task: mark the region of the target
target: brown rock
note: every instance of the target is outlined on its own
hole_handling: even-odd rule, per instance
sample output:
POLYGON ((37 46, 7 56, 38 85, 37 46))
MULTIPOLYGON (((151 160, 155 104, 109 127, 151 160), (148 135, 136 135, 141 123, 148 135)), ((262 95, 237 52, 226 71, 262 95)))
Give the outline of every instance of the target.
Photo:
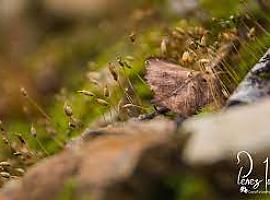
MULTIPOLYGON (((155 120, 150 122, 130 122, 126 124, 120 124, 103 130, 104 134, 102 137, 97 137, 87 142, 83 147, 79 148, 68 149, 61 153, 45 160, 35 166, 26 174, 21 183, 19 183, 14 187, 2 189, 1 193, 5 198, 14 200, 18 199, 23 200, 39 199, 40 200, 55 199, 65 191, 67 185, 71 180, 74 181, 74 194, 76 199, 84 197, 91 197, 91 199, 113 199, 113 194, 117 198, 122 195, 127 195, 116 186, 132 178, 138 169, 138 165, 143 166, 147 166, 146 168, 154 174, 161 174, 166 173, 166 167, 159 163, 160 160, 171 157, 166 155, 170 149, 167 144, 175 129, 174 123, 167 120, 155 120), (154 148, 156 156, 147 157, 146 154, 154 148)), ((144 183, 137 185, 131 187, 142 187, 144 183)), ((145 184, 149 182, 148 179, 145 184)), ((132 181, 127 182, 132 183, 132 181)))

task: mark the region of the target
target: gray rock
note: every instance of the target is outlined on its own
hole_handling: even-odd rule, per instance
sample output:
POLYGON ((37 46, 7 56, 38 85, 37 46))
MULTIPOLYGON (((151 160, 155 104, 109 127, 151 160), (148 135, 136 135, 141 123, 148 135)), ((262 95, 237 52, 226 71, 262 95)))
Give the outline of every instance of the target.
POLYGON ((241 104, 251 103, 257 101, 257 100, 265 97, 270 96, 270 48, 266 53, 260 60, 251 70, 244 79, 229 99, 227 103, 227 106, 231 106, 241 104))

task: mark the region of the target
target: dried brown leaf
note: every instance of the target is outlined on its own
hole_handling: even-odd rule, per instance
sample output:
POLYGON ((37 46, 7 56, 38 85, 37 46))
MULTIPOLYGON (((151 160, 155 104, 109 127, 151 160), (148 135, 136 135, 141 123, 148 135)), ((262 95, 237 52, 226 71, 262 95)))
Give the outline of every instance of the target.
POLYGON ((175 64, 169 63, 165 61, 156 58, 152 58, 147 61, 147 70, 146 79, 151 88, 155 94, 154 99, 154 103, 158 105, 163 106, 169 109, 186 117, 191 115, 195 113, 200 108, 214 102, 216 94, 218 94, 220 89, 218 80, 215 76, 207 73, 195 71, 185 68, 175 64))

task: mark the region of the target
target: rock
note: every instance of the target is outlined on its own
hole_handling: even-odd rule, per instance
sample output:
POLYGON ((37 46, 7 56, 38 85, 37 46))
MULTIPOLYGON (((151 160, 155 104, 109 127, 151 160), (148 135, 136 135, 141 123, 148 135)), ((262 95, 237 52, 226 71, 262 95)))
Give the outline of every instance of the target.
MULTIPOLYGON (((28 172, 20 183, 10 188, 6 187, 0 191, 0 195, 7 199, 17 200, 15 199, 26 200, 37 199, 41 200, 50 199, 55 199, 65 191, 68 183, 73 182, 74 199, 90 197, 93 199, 122 199, 121 197, 131 197, 127 199, 143 199, 138 196, 148 193, 151 188, 155 188, 159 178, 172 171, 168 170, 172 164, 170 155, 174 146, 169 144, 170 139, 175 130, 175 126, 172 121, 158 119, 147 122, 141 122, 133 121, 128 123, 120 124, 103 129, 104 134, 100 137, 93 138, 80 148, 71 148, 57 155, 51 157, 39 163, 28 172), (130 187, 130 192, 126 193, 125 187, 130 187)), ((157 195, 156 188, 153 194, 157 195)))
POLYGON ((225 111, 202 118, 195 118, 185 121, 182 127, 182 134, 186 134, 189 139, 184 148, 182 154, 183 161, 191 168, 190 171, 195 172, 211 183, 214 190, 219 195, 218 199, 240 199, 243 187, 250 191, 265 191, 264 185, 265 167, 266 160, 269 156, 270 150, 269 124, 270 110, 270 99, 244 106, 236 107, 229 109, 225 111), (246 183, 246 180, 257 179, 261 181, 257 189, 246 183), (252 174, 247 174, 250 169, 252 174))
POLYGON ((256 169, 255 176, 264 174, 263 162, 270 151, 269 123, 270 111, 270 100, 268 99, 253 104, 229 109, 204 117, 197 116, 189 119, 177 130, 174 122, 164 118, 158 118, 148 121, 131 120, 125 123, 112 124, 108 127, 86 132, 79 142, 70 146, 61 153, 42 161, 28 171, 21 181, 11 182, 0 190, 0 199, 10 200, 55 199, 65 193, 72 195, 70 199, 90 198, 95 200, 104 199, 116 200, 121 199, 141 200, 158 199, 173 199, 174 195, 183 189, 182 186, 174 190, 167 185, 174 184, 186 185, 180 178, 187 176, 203 177, 203 180, 209 182, 209 188, 217 193, 206 196, 200 199, 240 199, 239 187, 236 183, 238 170, 236 154, 242 151, 247 151, 253 156, 256 169), (179 182, 167 183, 170 177, 179 182))
POLYGON ((182 129, 186 134, 191 134, 183 155, 185 162, 192 166, 201 166, 205 165, 209 166, 221 162, 225 160, 229 161, 232 165, 236 165, 236 156, 239 151, 247 151, 253 154, 256 154, 256 158, 259 159, 264 157, 266 158, 270 151, 270 141, 269 132, 270 126, 269 122, 270 112, 270 100, 268 99, 251 105, 238 107, 216 114, 214 114, 204 118, 194 118, 185 122, 184 123, 182 129))
POLYGON ((207 196, 201 199, 221 199, 225 197, 229 199, 239 199, 239 187, 236 183, 237 177, 236 154, 241 151, 246 151, 253 155, 258 175, 263 175, 264 169, 258 167, 265 159, 270 151, 269 123, 270 109, 270 99, 250 105, 232 108, 204 117, 197 116, 189 119, 177 130, 174 122, 161 118, 142 122, 135 119, 125 123, 114 124, 108 127, 86 132, 79 142, 59 154, 42 161, 28 171, 21 181, 9 184, 0 190, 0 197, 6 200, 56 199, 64 193, 72 195, 72 199, 88 198, 95 199, 121 199, 142 200, 157 199, 165 196, 169 199, 173 199, 173 194, 184 188, 176 188, 175 192, 168 185, 169 178, 173 177, 183 185, 181 178, 186 175, 200 177, 209 182, 210 190, 214 190, 217 196, 207 196))
POLYGON ((227 102, 227 106, 234 106, 234 105, 250 103, 254 102, 262 98, 269 97, 270 93, 270 48, 266 53, 260 60, 251 70, 240 84, 236 90, 228 100, 227 102))

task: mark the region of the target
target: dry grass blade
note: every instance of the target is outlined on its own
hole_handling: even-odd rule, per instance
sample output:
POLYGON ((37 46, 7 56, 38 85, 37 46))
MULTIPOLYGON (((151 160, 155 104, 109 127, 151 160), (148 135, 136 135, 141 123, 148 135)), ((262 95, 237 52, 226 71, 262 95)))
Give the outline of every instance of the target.
POLYGON ((218 79, 213 75, 202 72, 195 71, 158 59, 152 58, 147 61, 147 70, 146 79, 151 88, 155 94, 154 99, 154 103, 167 108, 186 117, 191 115, 195 113, 200 108, 214 102, 216 94, 220 93, 220 88, 218 79))

